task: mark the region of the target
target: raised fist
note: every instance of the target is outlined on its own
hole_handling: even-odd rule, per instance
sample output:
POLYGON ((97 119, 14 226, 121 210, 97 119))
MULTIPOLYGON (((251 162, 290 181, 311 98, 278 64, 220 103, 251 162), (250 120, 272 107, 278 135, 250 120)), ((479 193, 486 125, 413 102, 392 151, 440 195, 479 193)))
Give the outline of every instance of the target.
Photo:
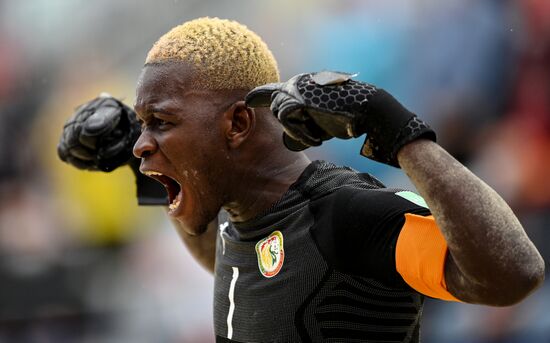
POLYGON ((140 134, 140 127, 134 111, 115 98, 103 92, 100 96, 80 106, 64 126, 63 132, 57 149, 59 157, 64 161, 80 169, 95 170, 109 172, 127 163, 133 158, 132 149, 135 142, 140 134))
POLYGON ((252 90, 246 97, 246 104, 251 107, 270 107, 285 129, 283 140, 287 148, 294 151, 300 151, 312 146, 319 146, 324 141, 335 137, 345 139, 358 137, 366 133, 367 137, 361 151, 362 155, 377 161, 398 167, 397 153, 402 146, 411 141, 420 137, 424 137, 435 141, 435 132, 414 114, 402 106, 395 98, 385 91, 370 84, 352 80, 353 75, 326 71, 318 73, 296 75, 286 82, 263 85, 252 90))
POLYGON ((139 172, 140 159, 134 157, 132 151, 133 147, 141 132, 141 128, 134 111, 117 99, 106 93, 102 93, 99 97, 89 101, 77 108, 75 113, 65 124, 57 149, 59 157, 64 161, 80 169, 109 172, 123 165, 128 164, 136 176, 137 197, 139 205, 168 205, 168 199, 165 188, 161 184, 139 172))

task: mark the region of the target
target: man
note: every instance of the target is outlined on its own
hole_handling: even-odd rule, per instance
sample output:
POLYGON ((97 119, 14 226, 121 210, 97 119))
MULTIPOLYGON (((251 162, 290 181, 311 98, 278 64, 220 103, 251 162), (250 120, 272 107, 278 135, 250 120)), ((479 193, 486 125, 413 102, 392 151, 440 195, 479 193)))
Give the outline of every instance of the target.
MULTIPOLYGON (((279 83, 277 65, 270 51, 259 37, 238 23, 214 18, 200 18, 174 28, 158 40, 149 53, 138 82, 135 109, 143 127, 132 152, 141 160, 140 171, 165 185, 169 200, 168 213, 188 248, 199 262, 215 274, 214 315, 217 340, 236 342, 361 341, 418 342, 423 296, 470 303, 504 306, 519 302, 543 282, 544 262, 505 201, 434 142, 435 132, 383 90, 351 79, 350 75, 339 73, 300 74, 285 83, 279 83), (362 155, 403 169, 424 198, 407 191, 388 189, 370 175, 320 161, 310 162, 301 150, 333 137, 352 138, 367 133, 362 155)), ((61 158, 81 168, 111 170, 131 157, 125 155, 132 135, 132 112, 113 99, 109 110, 81 109, 66 126, 59 148, 61 158)))

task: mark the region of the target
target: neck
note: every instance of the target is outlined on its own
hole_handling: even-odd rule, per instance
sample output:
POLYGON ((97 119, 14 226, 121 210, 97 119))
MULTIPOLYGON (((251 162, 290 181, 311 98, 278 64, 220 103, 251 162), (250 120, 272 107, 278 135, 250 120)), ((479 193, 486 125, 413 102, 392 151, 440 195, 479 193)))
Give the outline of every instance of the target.
POLYGON ((281 153, 259 154, 257 160, 246 163, 240 163, 238 169, 241 169, 233 181, 234 186, 231 199, 223 207, 230 215, 232 222, 244 222, 254 218, 271 207, 274 203, 278 201, 288 189, 298 178, 303 171, 311 162, 304 153, 294 153, 286 150, 281 153))

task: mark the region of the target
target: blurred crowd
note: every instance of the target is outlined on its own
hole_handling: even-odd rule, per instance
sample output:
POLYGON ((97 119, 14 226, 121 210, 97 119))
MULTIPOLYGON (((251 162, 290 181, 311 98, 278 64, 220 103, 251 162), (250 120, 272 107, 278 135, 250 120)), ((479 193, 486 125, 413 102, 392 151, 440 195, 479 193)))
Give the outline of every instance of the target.
MULTIPOLYGON (((137 206, 133 176, 128 167, 106 174, 75 170, 57 160, 56 145, 64 123, 75 107, 105 90, 132 105, 135 82, 149 48, 159 36, 177 24, 204 15, 238 20, 262 36, 275 54, 284 80, 297 73, 326 69, 360 73, 358 78, 384 88, 437 129, 439 143, 499 192, 512 207, 546 261, 550 261, 550 181, 547 176, 550 169, 550 3, 546 0, 428 0, 354 1, 318 0, 222 1, 176 0, 166 1, 0 0, 0 342, 213 342, 212 311, 213 278, 189 256, 161 209, 137 206)), ((550 342, 550 287, 547 283, 523 303, 503 309, 426 300, 422 336, 425 343, 485 342, 496 343, 550 342)), ((363 140, 333 141, 307 152, 312 159, 325 159, 376 175, 390 186, 414 189, 400 170, 370 161, 357 155, 363 140)))

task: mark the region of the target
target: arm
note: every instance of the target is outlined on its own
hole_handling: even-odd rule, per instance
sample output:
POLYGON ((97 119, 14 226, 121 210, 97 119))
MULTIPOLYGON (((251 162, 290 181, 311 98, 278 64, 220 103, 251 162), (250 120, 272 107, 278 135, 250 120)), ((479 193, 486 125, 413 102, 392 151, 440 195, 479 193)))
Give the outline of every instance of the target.
MULTIPOLYGON (((397 167, 402 167, 425 198, 432 211, 438 227, 434 225, 436 234, 443 235, 439 248, 446 249, 441 257, 441 273, 445 268, 445 277, 438 280, 427 280, 433 282, 445 281, 451 294, 462 301, 500 306, 516 303, 525 297, 541 284, 544 276, 544 263, 539 253, 527 237, 518 220, 505 202, 491 189, 435 143, 436 135, 429 125, 409 111, 387 92, 372 85, 352 80, 352 75, 332 72, 322 72, 310 74, 300 74, 283 83, 273 84, 257 87, 246 96, 248 106, 269 106, 284 127, 286 135, 284 142, 290 150, 300 150, 319 145, 324 141, 336 137, 346 139, 367 135, 360 154, 374 160, 397 167)), ((431 259, 429 255, 418 260, 419 265, 413 265, 412 271, 419 274, 433 270, 425 261, 431 259)), ((429 254, 435 252, 424 248, 432 242, 431 238, 424 242, 413 232, 412 237, 417 239, 415 247, 429 254)))
POLYGON ((209 223, 206 232, 198 236, 189 235, 181 226, 179 222, 175 220, 172 221, 177 230, 180 237, 191 254, 199 264, 212 274, 214 273, 215 261, 216 241, 218 233, 218 220, 216 219, 209 223))
POLYGON ((441 231, 448 245, 449 251, 445 267, 445 277, 449 291, 464 302, 503 306, 517 303, 542 284, 544 277, 544 261, 528 237, 512 211, 499 195, 438 145, 428 140, 415 140, 400 149, 397 156, 399 163, 428 204, 441 231))

